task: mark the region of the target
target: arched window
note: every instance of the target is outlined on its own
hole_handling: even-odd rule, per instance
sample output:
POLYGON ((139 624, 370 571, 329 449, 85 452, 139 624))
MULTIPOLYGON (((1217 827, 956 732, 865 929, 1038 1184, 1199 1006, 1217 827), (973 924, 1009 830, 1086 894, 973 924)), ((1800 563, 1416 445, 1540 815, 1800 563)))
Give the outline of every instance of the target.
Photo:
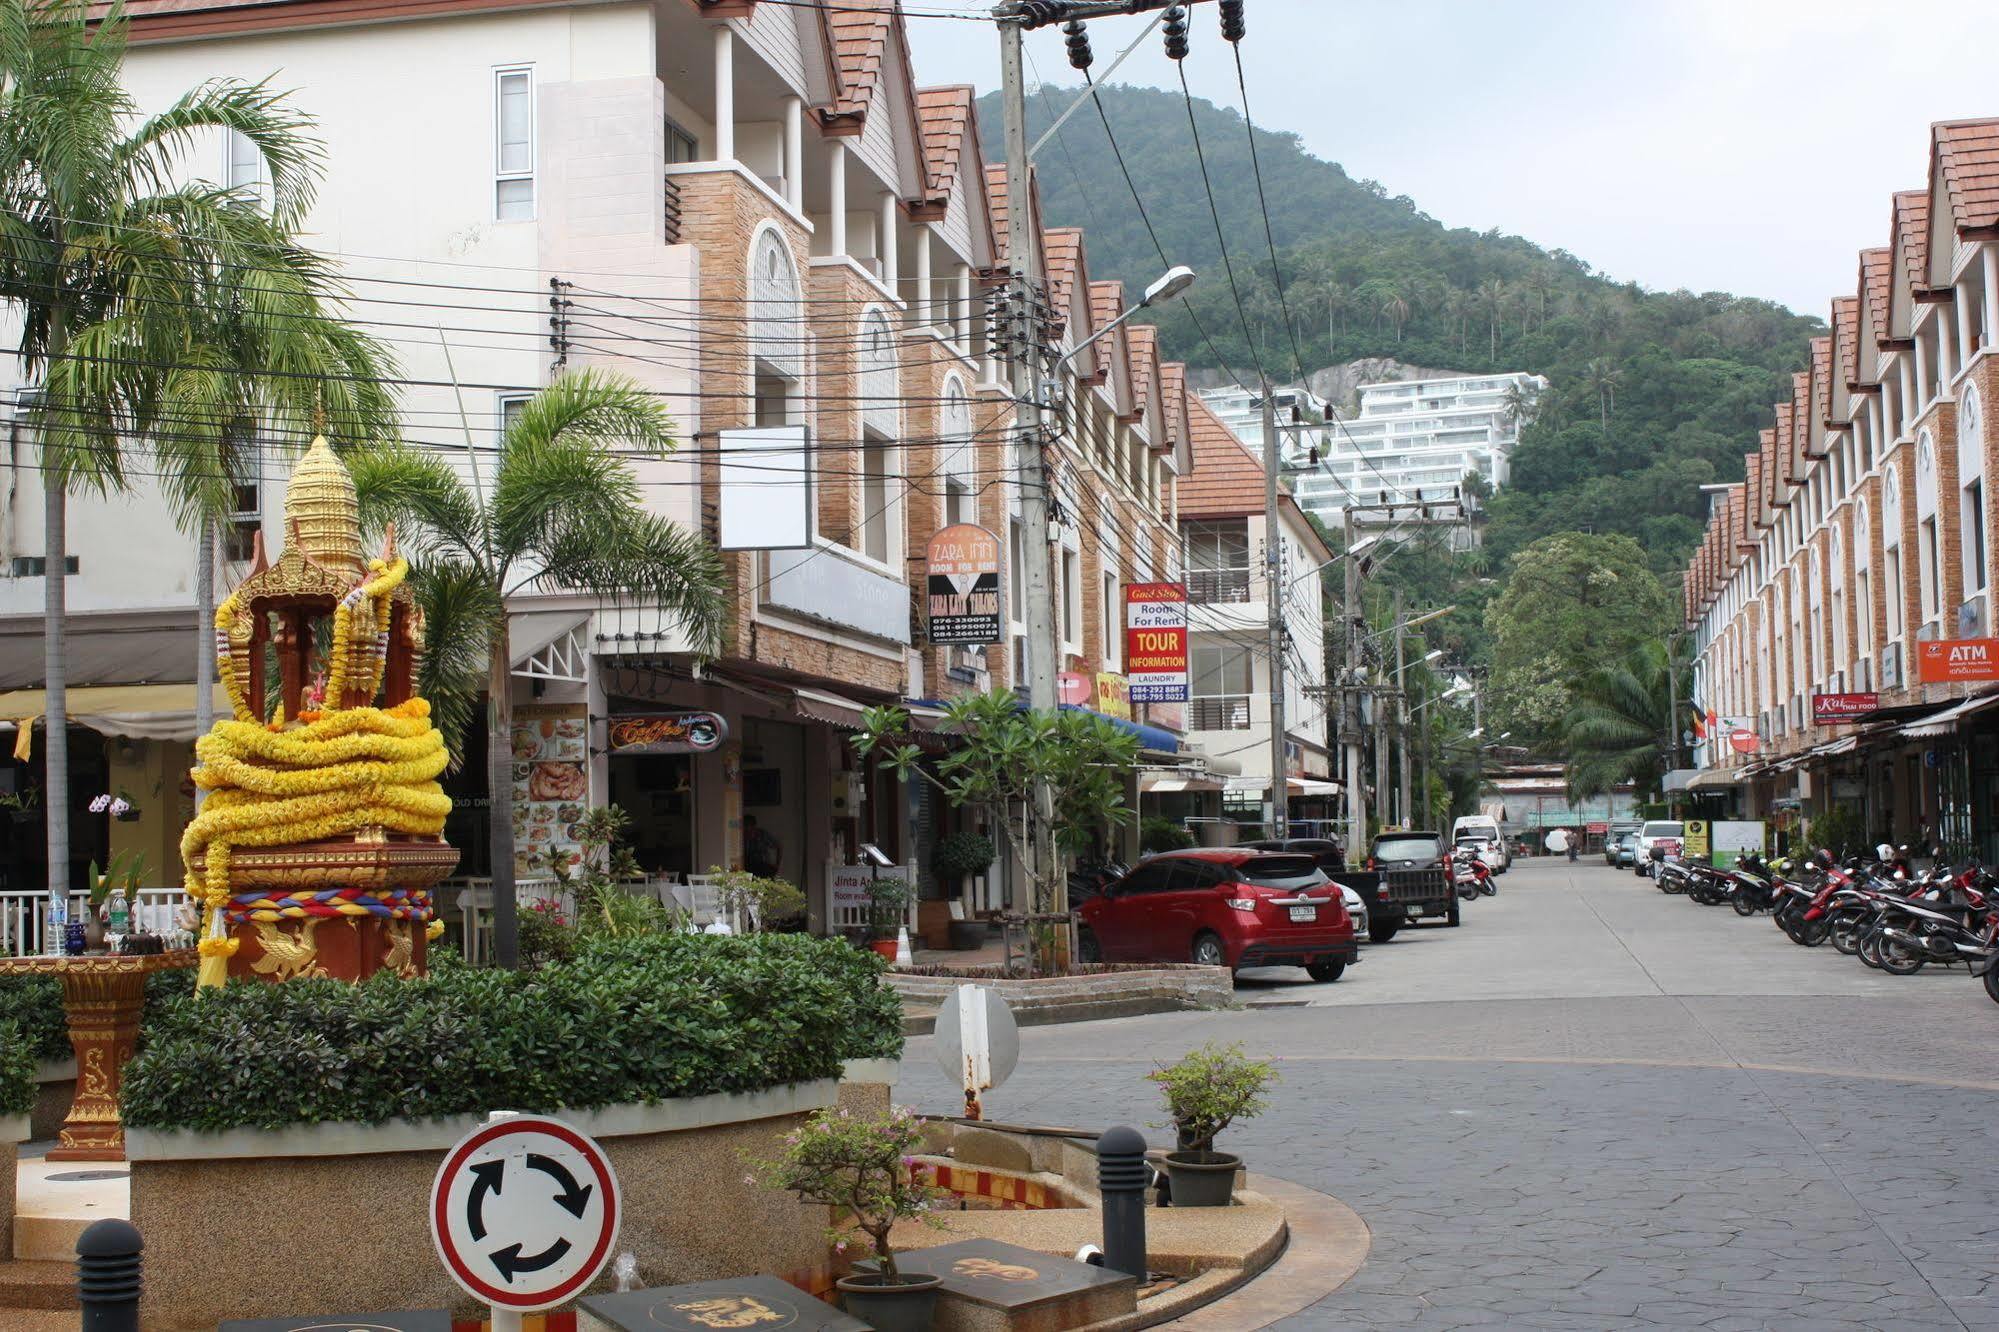
POLYGON ((1983 592, 1987 582, 1987 509, 1983 483, 1985 447, 1980 426, 1982 406, 1976 386, 1966 385, 1961 398, 1958 423, 1958 477, 1961 488, 1960 505, 1960 549, 1962 553, 1962 582, 1967 599, 1983 592))
POLYGON ((972 441, 971 406, 962 381, 955 373, 944 380, 941 426, 943 453, 941 469, 944 480, 944 520, 946 524, 975 523, 977 519, 976 455, 972 441))
POLYGON ((877 309, 863 315, 857 351, 859 393, 862 400, 861 499, 858 549, 871 558, 888 565, 895 559, 895 533, 899 526, 893 509, 901 486, 891 483, 891 463, 898 431, 896 338, 887 318, 877 309))
POLYGON ((897 377, 898 371, 895 336, 888 320, 881 311, 869 311, 862 321, 859 347, 860 383, 865 426, 893 436, 897 431, 897 377))
POLYGON ((802 375, 805 330, 800 286, 796 267, 784 238, 774 225, 766 225, 757 235, 751 246, 751 284, 750 331, 753 355, 771 369, 796 379, 802 375))
POLYGON ((1980 397, 1976 385, 1967 385, 1961 397, 1958 426, 1958 435, 1961 451, 1978 442, 1982 418, 1980 397))
POLYGON ((1830 669, 1839 671, 1847 660, 1846 599, 1846 574, 1844 558, 1844 547, 1839 530, 1835 526, 1830 535, 1828 553, 1832 654, 1830 669))

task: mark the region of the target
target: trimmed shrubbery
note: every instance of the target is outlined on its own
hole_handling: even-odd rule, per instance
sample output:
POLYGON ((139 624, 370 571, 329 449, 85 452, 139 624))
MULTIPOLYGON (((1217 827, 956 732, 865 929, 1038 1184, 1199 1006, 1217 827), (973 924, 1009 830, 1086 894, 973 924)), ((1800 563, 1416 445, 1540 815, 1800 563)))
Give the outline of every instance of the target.
POLYGON ((35 1078, 35 1058, 16 1026, 8 1022, 0 1022, 0 1118, 26 1114, 33 1107, 37 1094, 35 1078))
POLYGON ((763 1088, 837 1076, 844 1060, 899 1056, 902 1046, 900 1001, 881 980, 882 961, 839 940, 797 935, 717 936, 673 934, 590 940, 569 959, 520 974, 442 965, 426 980, 406 981, 383 975, 359 985, 320 980, 235 983, 218 993, 177 998, 149 1021, 144 1051, 127 1069, 121 1098, 123 1119, 134 1128, 217 1130, 438 1117, 503 1109, 542 1113, 763 1088))
MULTIPOLYGON (((52 975, 0 975, 0 1023, 16 1027, 31 1060, 57 1062, 71 1060, 75 1055, 68 1034, 59 982, 52 975)), ((146 1029, 168 1003, 193 989, 193 970, 154 972, 147 977, 140 1041, 143 1046, 146 1029)))

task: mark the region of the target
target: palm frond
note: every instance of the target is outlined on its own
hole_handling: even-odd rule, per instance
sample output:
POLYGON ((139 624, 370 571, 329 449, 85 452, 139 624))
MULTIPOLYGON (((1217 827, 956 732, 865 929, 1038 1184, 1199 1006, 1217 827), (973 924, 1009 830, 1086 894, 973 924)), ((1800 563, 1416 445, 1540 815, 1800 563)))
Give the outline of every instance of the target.
POLYGON ((378 536, 389 522, 395 523, 399 540, 414 552, 477 565, 497 587, 497 571, 491 567, 484 519, 452 465, 434 451, 397 444, 357 449, 346 458, 355 482, 364 528, 378 536))
POLYGON ((315 121, 288 100, 288 94, 273 88, 268 80, 256 84, 216 77, 186 92, 172 106, 142 122, 113 153, 117 168, 127 176, 133 194, 163 192, 189 153, 216 129, 239 133, 256 147, 266 166, 273 192, 272 217, 287 229, 302 220, 312 204, 324 166, 324 148, 311 134, 315 121))
POLYGON ((443 559, 424 563, 414 570, 412 580, 425 624, 425 648, 418 681, 418 692, 430 702, 434 721, 445 738, 454 772, 466 761, 465 740, 487 682, 488 646, 505 613, 491 579, 475 565, 461 560, 443 559))

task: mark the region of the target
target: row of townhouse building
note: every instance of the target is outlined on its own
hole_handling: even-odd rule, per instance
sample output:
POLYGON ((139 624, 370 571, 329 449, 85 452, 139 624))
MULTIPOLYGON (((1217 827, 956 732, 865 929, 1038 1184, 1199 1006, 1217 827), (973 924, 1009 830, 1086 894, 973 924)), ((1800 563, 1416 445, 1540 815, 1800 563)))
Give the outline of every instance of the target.
MULTIPOLYGON (((953 694, 1025 685, 1024 558, 1048 541, 1067 700, 1104 711, 1140 733, 1147 767, 1131 795, 1206 799, 1267 782, 1267 668, 1215 670, 1195 687, 1230 691, 1229 705, 1128 705, 1120 700, 1125 584, 1183 578, 1179 501, 1203 433, 1220 429, 1147 326, 1126 323, 1122 285, 1092 278, 1082 232, 1032 222, 1062 363, 1051 480, 1058 518, 1044 534, 1022 528, 1023 448, 986 304, 1008 271, 1005 172, 983 158, 970 87, 919 87, 894 0, 826 7, 735 0, 130 0, 129 90, 148 111, 217 74, 288 87, 326 145, 326 180, 305 229, 350 282, 352 315, 397 354, 405 439, 445 450, 469 481, 486 477, 513 407, 563 368, 606 366, 665 396, 684 442, 673 458, 633 462, 653 508, 718 540, 734 443, 748 430, 804 426, 802 535, 778 548, 724 550, 731 610, 719 652, 698 662, 677 625, 645 607, 539 593, 512 601, 518 868, 567 844, 578 804, 624 807, 642 865, 664 875, 742 863, 747 827, 808 895, 816 927, 841 924, 843 871, 869 843, 911 868, 946 919, 928 861, 937 839, 978 822, 857 759, 849 741, 864 707, 899 702, 925 727, 953 694), (957 523, 983 526, 1003 547, 1003 641, 986 647, 934 646, 924 636, 925 553, 933 533, 957 523), (609 735, 621 718, 713 712, 729 738, 709 752, 621 754, 609 735)), ((76 862, 137 848, 168 881, 187 817, 195 653, 193 545, 143 478, 130 494, 72 501, 69 646, 76 862), (129 792, 140 817, 104 830, 80 811, 93 791, 129 792)), ((32 728, 41 701, 42 499, 32 440, 14 428, 0 539, 0 715, 32 728)), ((218 580, 222 592, 242 577, 257 534, 275 554, 295 440, 274 440, 244 477, 218 580)), ((1318 787, 1326 773, 1320 635, 1302 624, 1288 716, 1299 782, 1318 787)), ((483 765, 469 762, 449 783, 459 807, 447 831, 470 882, 488 874, 483 765)), ((35 825, 1 826, 0 891, 28 892, 45 880, 35 825)), ((261 166, 241 142, 214 142, 187 164, 191 174, 254 190, 261 166)), ((1295 571, 1326 558, 1287 499, 1285 545, 1295 571)), ((1013 874, 1004 864, 966 894, 974 910, 1004 906, 1013 874)), ((1261 547, 1261 502, 1253 515, 1203 509, 1203 522, 1231 519, 1261 547)), ((39 750, 5 775, 19 792, 40 782, 39 750)), ((1261 474, 1243 450, 1207 464, 1261 474)))
POLYGON ((1808 361, 1745 462, 1746 480, 1715 493, 1707 533, 1685 576, 1685 602, 1695 639, 1695 700, 1706 719, 1692 788, 1733 795, 1744 813, 1785 821, 1841 807, 1860 812, 1869 839, 1916 840, 1991 859, 1999 850, 1999 647, 1994 637, 1993 552, 1999 536, 1988 487, 1999 472, 1999 354, 1999 119, 1944 122, 1932 126, 1926 186, 1894 195, 1885 245, 1860 252, 1854 290, 1832 301, 1827 335, 1812 340, 1808 361))

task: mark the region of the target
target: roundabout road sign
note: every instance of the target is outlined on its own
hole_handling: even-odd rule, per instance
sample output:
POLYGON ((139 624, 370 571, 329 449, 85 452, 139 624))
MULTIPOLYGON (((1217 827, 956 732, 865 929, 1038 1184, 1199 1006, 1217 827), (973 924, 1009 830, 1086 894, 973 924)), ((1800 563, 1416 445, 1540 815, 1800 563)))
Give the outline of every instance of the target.
POLYGON ((513 1116, 489 1122, 467 1135, 447 1155, 433 1182, 430 1216, 434 1241, 445 1268, 465 1291, 496 1309, 529 1313, 552 1307, 578 1295, 605 1265, 620 1227, 620 1200, 616 1177, 600 1145, 559 1120, 533 1116, 513 1116))

